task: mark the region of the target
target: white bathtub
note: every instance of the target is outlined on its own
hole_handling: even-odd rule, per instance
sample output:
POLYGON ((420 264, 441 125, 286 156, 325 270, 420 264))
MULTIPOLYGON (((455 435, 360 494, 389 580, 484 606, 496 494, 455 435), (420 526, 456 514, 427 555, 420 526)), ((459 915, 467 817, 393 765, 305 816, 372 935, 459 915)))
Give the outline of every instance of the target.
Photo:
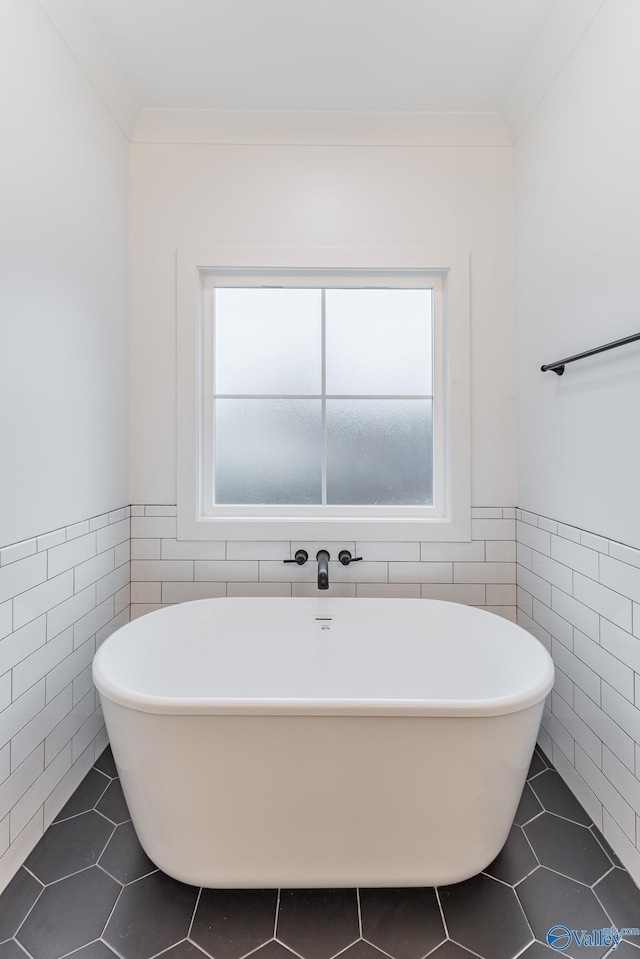
POLYGON ((553 664, 538 640, 506 620, 471 607, 426 600, 228 598, 188 603, 151 613, 119 629, 100 647, 92 667, 115 759, 138 836, 149 857, 166 873, 184 882, 213 887, 283 887, 441 885, 463 880, 481 871, 495 858, 506 840, 522 790, 539 727, 544 700, 553 683, 553 664))

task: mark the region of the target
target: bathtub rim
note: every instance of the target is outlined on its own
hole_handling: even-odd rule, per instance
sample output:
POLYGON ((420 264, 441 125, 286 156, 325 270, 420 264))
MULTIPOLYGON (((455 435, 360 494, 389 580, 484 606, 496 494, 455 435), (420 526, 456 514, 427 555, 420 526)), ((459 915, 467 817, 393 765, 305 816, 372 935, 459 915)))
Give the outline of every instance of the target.
MULTIPOLYGON (((114 632, 95 653, 92 670, 93 680, 99 694, 114 703, 136 711, 161 715, 204 715, 331 716, 446 717, 483 717, 505 715, 519 712, 543 701, 553 687, 555 675, 554 665, 550 654, 538 640, 517 624, 510 623, 533 643, 537 644, 542 657, 538 676, 527 690, 508 695, 475 700, 463 699, 434 699, 296 698, 195 698, 158 696, 138 691, 111 680, 102 664, 109 645, 122 639, 122 634, 133 627, 137 620, 133 620, 114 632)), ((198 600, 154 611, 145 616, 146 620, 186 606, 227 601, 227 598, 198 600)), ((423 607, 430 603, 449 606, 459 605, 437 600, 414 600, 423 607)), ((472 615, 499 617, 487 611, 468 607, 472 615)), ((378 599, 383 603, 394 602, 387 599, 378 599)), ((397 600, 405 604, 412 600, 397 600)), ((356 597, 350 602, 358 602, 356 597)))

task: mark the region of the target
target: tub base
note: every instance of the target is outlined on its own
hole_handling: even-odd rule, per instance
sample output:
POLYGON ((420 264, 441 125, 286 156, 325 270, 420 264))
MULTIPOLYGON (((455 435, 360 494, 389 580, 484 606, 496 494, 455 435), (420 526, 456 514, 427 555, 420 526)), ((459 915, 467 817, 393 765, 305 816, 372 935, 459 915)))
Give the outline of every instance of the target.
POLYGON ((524 785, 541 718, 543 703, 507 715, 469 718, 427 717, 159 715, 126 709, 102 697, 114 756, 137 834, 146 853, 164 872, 183 882, 215 888, 433 886, 454 883, 478 874, 495 858, 506 841, 524 785))

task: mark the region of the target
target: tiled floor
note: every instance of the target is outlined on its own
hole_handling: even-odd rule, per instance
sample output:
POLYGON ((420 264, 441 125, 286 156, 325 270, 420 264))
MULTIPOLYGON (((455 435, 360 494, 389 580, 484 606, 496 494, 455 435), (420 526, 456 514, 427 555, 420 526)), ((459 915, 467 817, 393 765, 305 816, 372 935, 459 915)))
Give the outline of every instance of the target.
POLYGON ((640 936, 631 936, 614 951, 607 945, 570 945, 564 953, 545 944, 548 930, 558 923, 577 932, 640 926, 640 893, 574 797, 540 754, 535 753, 525 790, 506 847, 484 873, 460 884, 432 889, 203 890, 176 882, 157 870, 138 845, 110 752, 106 750, 0 898, 0 959, 59 959, 72 953, 80 959, 147 959, 162 954, 168 959, 238 959, 251 953, 257 959, 331 959, 339 954, 346 959, 424 959, 468 959, 473 955, 488 959, 538 958, 559 955, 640 959, 640 936))

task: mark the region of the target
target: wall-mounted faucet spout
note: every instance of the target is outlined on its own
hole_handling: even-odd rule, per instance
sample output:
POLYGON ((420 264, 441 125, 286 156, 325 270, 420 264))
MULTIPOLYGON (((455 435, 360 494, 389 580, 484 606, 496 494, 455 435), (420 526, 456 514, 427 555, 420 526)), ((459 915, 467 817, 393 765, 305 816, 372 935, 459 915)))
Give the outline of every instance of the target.
POLYGON ((325 590, 329 588, 328 564, 331 556, 327 550, 321 550, 317 552, 318 572, 318 589, 325 590))

